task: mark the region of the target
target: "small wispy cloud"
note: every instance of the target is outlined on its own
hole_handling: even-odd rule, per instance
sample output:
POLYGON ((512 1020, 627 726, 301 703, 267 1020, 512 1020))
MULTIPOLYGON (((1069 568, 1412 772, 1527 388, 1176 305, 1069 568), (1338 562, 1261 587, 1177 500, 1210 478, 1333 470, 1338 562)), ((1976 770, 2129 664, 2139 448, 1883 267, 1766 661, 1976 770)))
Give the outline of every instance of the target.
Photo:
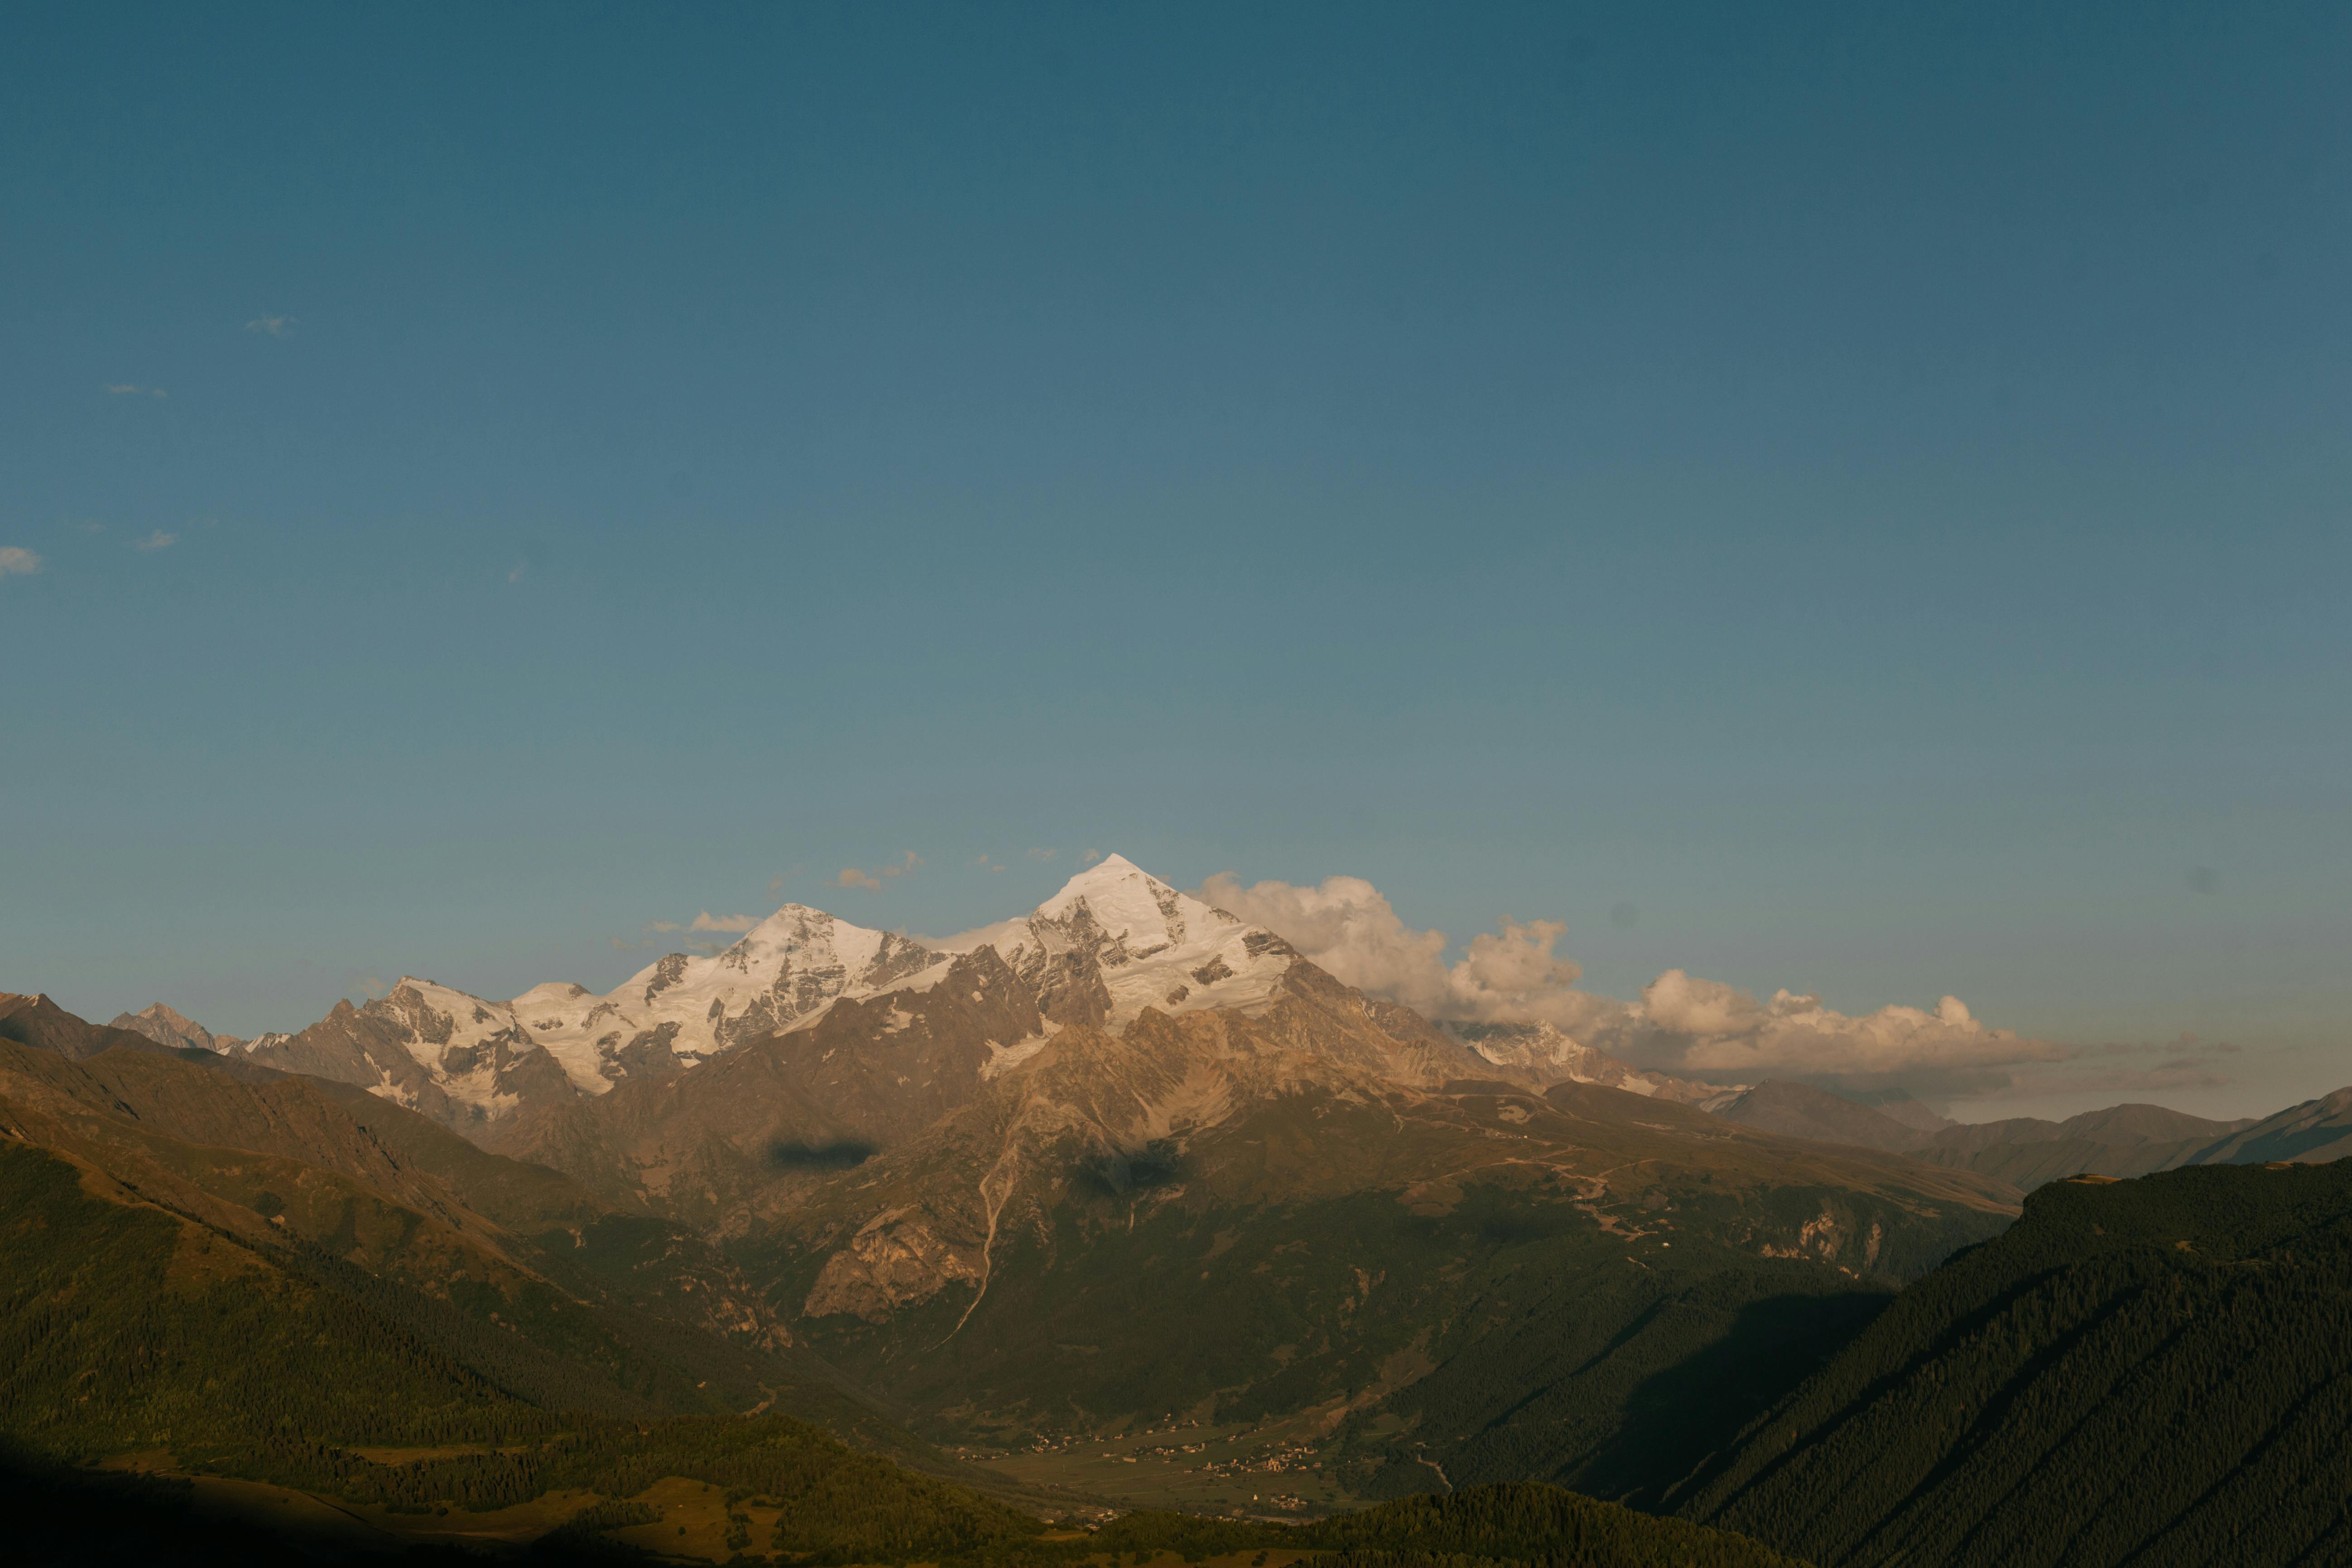
POLYGON ((1083 852, 1081 862, 1083 866, 1091 866, 1103 858, 1103 855, 1099 850, 1089 848, 1083 852))
POLYGON ((526 560, 517 559, 506 574, 506 580, 509 584, 520 582, 528 573, 529 563, 526 560))
POLYGON ((152 552, 169 548, 177 542, 179 535, 158 529, 146 538, 133 542, 133 549, 142 552, 152 552))
POLYGON ((1057 849, 1050 847, 1032 847, 1026 853, 1028 858, 1034 861, 1044 862, 1049 861, 1055 858, 1057 849))
POLYGON ((158 398, 167 398, 169 395, 164 389, 147 387, 131 384, 103 384, 102 391, 110 395, 144 395, 158 398))
POLYGON ((975 868, 992 872, 1002 872, 1007 868, 1005 863, 995 861, 987 854, 981 854, 972 863, 975 868))
POLYGON ((97 521, 83 521, 77 525, 81 531, 90 534, 103 533, 106 530, 106 524, 97 521))
POLYGON ((692 931, 722 932, 739 934, 750 931, 759 923, 756 918, 749 915, 734 915, 714 916, 706 910, 698 913, 687 928, 692 931))
POLYGON ((297 319, 290 316, 262 315, 245 323, 245 330, 276 338, 289 337, 297 319))
POLYGON ((680 922, 670 921, 656 921, 648 923, 646 929, 649 931, 660 933, 670 933, 685 929, 680 922))
POLYGON ((878 868, 878 875, 856 868, 845 868, 833 880, 833 886, 880 891, 884 880, 911 876, 926 863, 910 848, 903 852, 899 861, 878 868))
POLYGON ((14 575, 30 575, 40 572, 44 559, 33 551, 20 547, 0 547, 0 578, 14 575))

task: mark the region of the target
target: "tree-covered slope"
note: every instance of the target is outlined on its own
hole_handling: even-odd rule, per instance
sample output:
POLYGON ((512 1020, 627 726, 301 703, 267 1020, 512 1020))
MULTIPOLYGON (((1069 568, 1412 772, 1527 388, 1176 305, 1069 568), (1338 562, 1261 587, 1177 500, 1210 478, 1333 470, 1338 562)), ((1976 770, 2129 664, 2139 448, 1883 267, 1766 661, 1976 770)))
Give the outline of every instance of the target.
POLYGON ((2206 1166, 2119 1182, 2087 1177, 2049 1185, 2029 1198, 2021 1224, 1913 1284, 1849 1347, 1697 1482, 1684 1510, 1828 1565, 1921 1563, 2002 1568, 2318 1563, 2352 1558, 2352 1162, 2332 1165, 2206 1166))
POLYGON ((494 1510, 566 1489, 625 1500, 671 1476, 774 1499, 778 1548, 850 1561, 964 1552, 1035 1533, 1035 1521, 969 1489, 850 1448, 818 1427, 777 1415, 656 1417, 649 1403, 630 1409, 607 1381, 352 1268, 256 1247, 142 1199, 102 1173, 58 1152, 0 1137, 0 1467, 15 1470, 114 1454, 163 1451, 185 1470, 259 1480, 396 1510, 494 1510), (410 1459, 383 1455, 385 1449, 429 1450, 410 1459))
MULTIPOLYGON (((117 1194, 195 1226, 259 1266, 359 1303, 541 1407, 635 1415, 766 1407, 817 1422, 860 1445, 929 1469, 954 1468, 788 1334, 719 1251, 673 1221, 618 1212, 560 1173, 487 1153, 420 1115, 365 1092, 194 1050, 172 1051, 143 1042, 80 1058, 0 1040, 0 1135, 74 1163, 117 1194)), ((0 1289, 39 1262, 31 1255, 0 1258, 0 1289)))
POLYGON ((1543 1479, 1620 1497, 1660 1489, 1790 1388, 1884 1300, 1894 1282, 1999 1229, 2011 1216, 1998 1184, 1885 1155, 1794 1143, 1627 1092, 1571 1083, 1541 1094, 1476 1079, 1418 1089, 1326 1070, 1257 1040, 1255 1021, 1212 1017, 1160 1023, 1147 1016, 1118 1042, 1066 1030, 1025 1073, 999 1079, 978 1107, 828 1183, 790 1226, 735 1244, 748 1274, 776 1280, 775 1303, 824 1355, 909 1406, 990 1440, 1116 1429, 1128 1419, 1306 1420, 1323 1459, 1359 1496, 1389 1496, 1478 1481, 1543 1479), (1158 1108, 1188 1095, 1211 1110, 1194 1121, 1158 1108))
POLYGON ((1796 1561, 1735 1533, 1642 1513, 1540 1482, 1479 1486, 1444 1495, 1415 1496, 1301 1526, 1212 1519, 1159 1511, 1130 1513, 1101 1530, 1086 1546, 1148 1560, 1160 1553, 1175 1553, 1189 1563, 1251 1552, 1303 1551, 1330 1554, 1307 1560, 1328 1568, 1804 1568, 1796 1561))
POLYGON ((145 1541, 169 1538, 169 1486, 124 1489, 118 1520, 105 1484, 42 1466, 92 1454, 164 1449, 198 1474, 247 1478, 400 1514, 476 1513, 562 1495, 575 1519, 542 1554, 557 1559, 594 1543, 602 1529, 658 1521, 658 1506, 632 1502, 672 1477, 725 1489, 730 1517, 742 1506, 735 1549, 815 1563, 959 1562, 1074 1567, 1102 1550, 1276 1545, 1330 1551, 1364 1568, 1515 1563, 1641 1568, 1650 1563, 1768 1568, 1786 1561, 1734 1536, 1679 1521, 1653 1519, 1548 1488, 1492 1489, 1373 1510, 1299 1531, 1162 1519, 1126 1521, 1102 1542, 1044 1539, 1039 1521, 969 1489, 851 1449, 817 1428, 777 1415, 622 1419, 547 1408, 365 1300, 157 1205, 64 1156, 7 1138, 0 1150, 0 1491, 79 1499, 71 1529, 40 1537, 82 1560, 105 1560, 116 1525, 145 1541))
MULTIPOLYGON (((551 1425, 527 1394, 558 1399, 559 1390, 532 1386, 546 1368, 520 1345, 509 1364, 472 1367, 436 1336, 328 1279, 311 1279, 235 1238, 143 1201, 100 1173, 54 1152, 0 1138, 0 1430, 38 1450, 68 1458, 164 1447, 191 1458, 249 1454, 288 1434, 332 1433, 349 1443, 500 1441, 551 1425)), ((588 1398, 609 1400, 613 1391, 586 1378, 588 1398)))

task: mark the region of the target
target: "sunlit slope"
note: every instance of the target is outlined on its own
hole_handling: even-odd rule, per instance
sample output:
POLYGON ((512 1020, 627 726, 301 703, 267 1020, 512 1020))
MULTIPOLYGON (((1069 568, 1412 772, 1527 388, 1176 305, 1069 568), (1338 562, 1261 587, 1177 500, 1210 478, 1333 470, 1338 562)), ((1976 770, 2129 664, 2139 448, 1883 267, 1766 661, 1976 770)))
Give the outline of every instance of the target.
POLYGON ((2099 1568, 2105 1564, 2258 1564, 2352 1561, 2352 1171, 2340 1164, 2191 1168, 2124 1182, 2080 1179, 2042 1188, 2015 1228, 1919 1280, 1698 1489, 1686 1510, 1830 1565, 1902 1563, 2099 1568))

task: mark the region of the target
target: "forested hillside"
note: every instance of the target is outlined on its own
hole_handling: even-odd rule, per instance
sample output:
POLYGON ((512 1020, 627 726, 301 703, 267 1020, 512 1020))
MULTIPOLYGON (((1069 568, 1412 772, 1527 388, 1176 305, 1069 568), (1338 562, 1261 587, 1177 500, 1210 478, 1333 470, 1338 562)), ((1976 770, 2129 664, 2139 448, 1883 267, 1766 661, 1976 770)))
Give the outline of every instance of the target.
POLYGON ((1734 1451, 1696 1478, 1684 1510, 1833 1567, 1904 1563, 1990 1568, 2157 1568, 2352 1562, 2352 1164, 2199 1167, 2122 1182, 2085 1177, 2042 1188, 2011 1232, 1961 1255, 1905 1290, 1868 1330, 1734 1451))
MULTIPOLYGON (((612 1392, 591 1378, 570 1389, 546 1380, 561 1369, 478 1340, 488 1366, 469 1365, 431 1332, 330 1269, 314 1278, 194 1222, 142 1203, 99 1173, 10 1139, 0 1142, 0 1242, 9 1262, 0 1291, 0 1459, 8 1491, 80 1500, 69 1531, 51 1521, 18 1540, 19 1549, 103 1561, 114 1533, 152 1545, 170 1537, 171 1486, 40 1475, 61 1458, 166 1450, 184 1470, 259 1480, 403 1514, 481 1513, 562 1494, 572 1521, 549 1540, 556 1557, 609 1541, 610 1531, 661 1522, 662 1506, 637 1500, 671 1477, 725 1489, 732 1547, 805 1563, 936 1562, 1074 1563, 1101 1550, 1085 1538, 1045 1539, 1040 1521, 972 1491, 851 1449, 815 1427, 778 1415, 618 1419, 565 1405, 611 1403, 612 1392)), ((1130 1550, 1198 1545, 1203 1530, 1226 1531, 1213 1544, 1315 1546, 1366 1568, 1410 1568, 1420 1563, 1685 1564, 1768 1568, 1785 1560, 1715 1530, 1646 1517, 1549 1489, 1519 1489, 1385 1509, 1293 1533, 1281 1527, 1136 1520, 1108 1539, 1130 1550)), ((241 1554, 257 1552, 261 1538, 230 1532, 241 1554)))
POLYGON ((1163 1512, 1132 1513, 1102 1529, 1083 1549, 1141 1558, 1173 1552, 1190 1563, 1215 1556, 1278 1550, 1315 1552, 1323 1568, 1803 1568, 1801 1563, 1737 1534, 1648 1515, 1546 1484, 1486 1485, 1442 1495, 1412 1497, 1302 1526, 1207 1519, 1163 1512))
POLYGON ((620 1213, 556 1172, 486 1153, 415 1113, 356 1089, 285 1074, 199 1051, 170 1051, 133 1036, 135 1045, 78 1059, 0 1040, 0 1132, 102 1173, 114 1189, 243 1246, 253 1258, 369 1303, 474 1365, 511 1364, 537 1397, 564 1407, 676 1413, 769 1405, 921 1465, 942 1462, 790 1336, 719 1252, 673 1222, 620 1213))
POLYGON ((1414 1090, 1342 1078, 1323 1085, 1266 1047, 1237 1070, 1272 1058, 1290 1078, 1265 1093, 1233 1092, 1218 1120, 1113 1159, 1074 1132, 1067 1107, 1139 1063, 1178 1084, 1211 1080, 1220 1063, 1187 1058, 1195 1035, 1228 1051, 1243 1025, 1146 1021, 1117 1043, 1065 1031, 1022 1077, 1002 1079, 984 1109, 830 1180, 781 1234, 734 1244, 748 1274, 779 1280, 772 1298, 820 1353, 915 1410, 941 1411, 990 1443, 1109 1428, 1136 1416, 1253 1423, 1318 1412, 1323 1458, 1358 1496, 1390 1497, 1454 1483, 1533 1479, 1628 1491, 1684 1473, 1696 1430, 1722 1442, 1869 1318, 1894 1282, 2006 1226, 2008 1188, 1886 1156, 1791 1143, 1615 1089, 1565 1083, 1541 1096, 1479 1079, 1414 1090), (1674 1408, 1685 1396, 1700 1399, 1704 1420, 1674 1408))
POLYGON ((848 1561, 965 1552, 1036 1532, 1036 1521, 971 1491, 851 1449, 816 1427, 779 1415, 656 1417, 656 1405, 517 1339, 329 1259, 271 1255, 141 1200, 98 1171, 9 1138, 0 1138, 0 1429, 10 1468, 129 1452, 166 1452, 183 1470, 265 1481, 400 1511, 498 1509, 565 1489, 625 1500, 671 1476, 774 1499, 777 1548, 848 1561), (430 1451, 394 1461, 383 1449, 430 1451))

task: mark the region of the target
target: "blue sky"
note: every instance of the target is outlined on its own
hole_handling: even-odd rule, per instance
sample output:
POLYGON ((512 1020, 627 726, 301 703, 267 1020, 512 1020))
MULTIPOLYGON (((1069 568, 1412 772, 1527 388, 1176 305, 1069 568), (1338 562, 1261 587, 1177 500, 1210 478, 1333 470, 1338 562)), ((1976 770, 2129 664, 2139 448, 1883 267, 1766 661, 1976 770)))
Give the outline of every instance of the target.
POLYGON ((1959 994, 1981 1018, 2058 1041, 2242 1045, 2182 1105, 2252 1110, 2352 1081, 2352 13, 2336 6, 1276 6, 131 7, 21 5, 0 58, 0 983, 101 1016, 161 997, 224 1030, 294 1027, 403 970, 499 996, 555 976, 607 986, 643 962, 646 924, 806 900, 866 923, 950 931, 1034 903, 1090 848, 1120 851, 1171 879, 1370 878, 1408 922, 1466 939, 1505 916, 1563 919, 1588 986, 1628 998, 1669 965, 1757 991, 1811 989, 1849 1012, 1959 994), (826 884, 913 851, 923 865, 877 892, 826 884))

